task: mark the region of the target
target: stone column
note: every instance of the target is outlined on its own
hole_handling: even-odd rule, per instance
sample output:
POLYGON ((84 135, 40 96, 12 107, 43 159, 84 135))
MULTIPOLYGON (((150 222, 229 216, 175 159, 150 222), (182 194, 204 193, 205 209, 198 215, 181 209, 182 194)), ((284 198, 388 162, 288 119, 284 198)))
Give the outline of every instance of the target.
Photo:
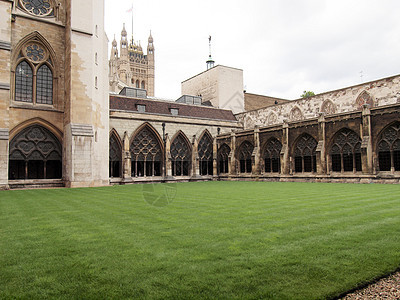
POLYGON ((165 163, 166 167, 166 172, 167 178, 172 177, 172 173, 171 158, 170 148, 171 144, 168 134, 166 133, 165 139, 166 139, 165 147, 166 155, 166 159, 165 163))
POLYGON ((259 132, 259 128, 257 125, 254 130, 254 147, 252 155, 252 174, 255 175, 259 175, 260 173, 260 147, 259 132))
POLYGON ((132 173, 131 166, 131 156, 130 149, 129 138, 127 133, 125 130, 123 140, 123 181, 126 182, 132 182, 132 178, 131 173, 132 173))
POLYGON ((237 171, 236 164, 236 159, 235 155, 236 151, 236 135, 234 131, 232 129, 231 136, 231 150, 229 155, 228 160, 229 175, 236 175, 237 171))
POLYGON ((8 129, 6 129, 0 128, 0 190, 3 189, 8 189, 8 172, 9 152, 9 134, 8 129))
POLYGON ((199 165, 198 146, 198 140, 196 137, 196 135, 193 135, 192 150, 192 177, 195 178, 200 177, 199 165))
POLYGON ((282 131, 282 147, 280 155, 281 163, 281 174, 289 174, 290 172, 289 150, 289 128, 287 120, 283 120, 282 131))
POLYGON ((370 111, 369 104, 363 104, 362 115, 362 130, 361 134, 362 138, 361 149, 362 171, 365 174, 372 174, 373 166, 372 148, 371 133, 371 116, 370 111))
POLYGON ((318 144, 316 150, 316 158, 317 170, 317 174, 326 174, 326 153, 325 149, 326 141, 325 143, 326 138, 325 129, 325 115, 324 111, 319 113, 318 126, 318 144))
POLYGON ((213 178, 214 180, 217 179, 218 175, 218 165, 217 167, 218 161, 217 162, 218 155, 218 150, 217 141, 217 137, 214 137, 213 142, 213 178))

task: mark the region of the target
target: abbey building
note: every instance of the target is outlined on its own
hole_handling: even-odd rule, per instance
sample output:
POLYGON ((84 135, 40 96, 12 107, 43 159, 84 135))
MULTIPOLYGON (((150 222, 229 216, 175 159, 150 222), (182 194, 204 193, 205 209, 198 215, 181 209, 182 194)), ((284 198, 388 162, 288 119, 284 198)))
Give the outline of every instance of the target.
POLYGON ((182 97, 168 101, 155 97, 155 48, 151 33, 145 51, 139 43, 129 38, 123 25, 119 47, 116 39, 112 41, 111 54, 107 49, 108 39, 104 30, 104 2, 92 0, 83 1, 71 0, 0 0, 0 188, 48 186, 62 186, 71 187, 150 182, 216 180, 314 181, 333 182, 400 182, 400 75, 382 79, 316 95, 305 99, 289 100, 243 92, 243 70, 219 65, 214 66, 182 82, 182 97))

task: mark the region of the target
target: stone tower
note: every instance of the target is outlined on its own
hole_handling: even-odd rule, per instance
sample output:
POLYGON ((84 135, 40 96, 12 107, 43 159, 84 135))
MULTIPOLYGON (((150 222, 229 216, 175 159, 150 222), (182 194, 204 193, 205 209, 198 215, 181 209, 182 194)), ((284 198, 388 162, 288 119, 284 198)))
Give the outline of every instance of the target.
POLYGON ((143 49, 140 42, 135 42, 132 37, 130 44, 127 37, 127 32, 125 28, 125 24, 123 24, 123 28, 121 32, 120 49, 118 54, 117 42, 114 37, 110 54, 109 67, 109 83, 110 91, 118 93, 123 87, 131 87, 145 89, 148 96, 154 96, 155 59, 153 38, 151 32, 148 39, 147 54, 144 54, 143 49))

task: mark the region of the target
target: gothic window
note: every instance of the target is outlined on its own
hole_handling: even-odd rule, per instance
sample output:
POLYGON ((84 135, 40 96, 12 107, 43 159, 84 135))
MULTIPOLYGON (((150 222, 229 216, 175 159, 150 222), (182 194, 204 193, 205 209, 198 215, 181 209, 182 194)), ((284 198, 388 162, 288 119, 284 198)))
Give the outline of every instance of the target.
POLYGON ((229 161, 229 155, 231 150, 228 145, 224 143, 220 148, 218 151, 219 172, 220 174, 229 173, 229 169, 228 165, 229 161))
POLYGON ((114 132, 113 132, 110 137, 109 144, 109 176, 112 177, 121 177, 122 165, 122 148, 117 136, 114 132))
POLYGON ((252 154, 254 147, 250 142, 246 141, 241 144, 241 145, 238 152, 239 156, 240 169, 240 173, 251 173, 252 171, 252 154))
POLYGON ((141 89, 145 89, 145 83, 143 80, 141 83, 141 89))
POLYGON ((362 170, 361 157, 361 140, 359 136, 353 131, 349 129, 345 128, 337 133, 334 138, 330 153, 331 157, 332 167, 332 171, 337 172, 354 172, 362 170))
POLYGON ((36 42, 28 42, 22 49, 17 61, 17 65, 15 71, 15 90, 14 101, 27 102, 35 104, 42 104, 53 105, 53 83, 54 79, 53 72, 53 64, 48 52, 43 45, 36 42))
POLYGON ((213 175, 213 141, 211 137, 206 132, 200 140, 198 145, 199 167, 200 175, 213 175))
POLYGON ((58 140, 50 131, 43 127, 38 125, 34 125, 23 130, 14 137, 10 143, 9 166, 9 176, 10 180, 21 179, 53 179, 62 177, 62 148, 60 143, 58 140))
POLYGON ((136 177, 151 176, 161 176, 162 160, 162 149, 159 140, 154 132, 146 125, 135 137, 132 142, 130 146, 131 158, 131 166, 132 176, 136 177))
POLYGON ((52 2, 51 0, 19 0, 18 2, 18 6, 23 9, 27 11, 29 13, 36 16, 54 16, 54 11, 53 7, 52 2))
POLYGON ((267 143, 265 147, 264 154, 265 172, 270 173, 280 173, 280 154, 282 146, 282 144, 275 138, 271 138, 267 143))
POLYGON ((295 172, 316 172, 316 151, 317 143, 314 138, 307 134, 303 134, 297 141, 294 150, 294 154, 295 172))
POLYGON ((136 88, 140 88, 140 84, 139 80, 136 80, 136 88))
POLYGON ((381 138, 378 144, 378 149, 379 171, 400 171, 400 122, 396 122, 384 130, 381 136, 381 138))
POLYGON ((171 144, 171 150, 170 148, 172 167, 172 176, 189 176, 191 167, 191 160, 192 154, 188 143, 182 134, 179 134, 173 141, 171 144))

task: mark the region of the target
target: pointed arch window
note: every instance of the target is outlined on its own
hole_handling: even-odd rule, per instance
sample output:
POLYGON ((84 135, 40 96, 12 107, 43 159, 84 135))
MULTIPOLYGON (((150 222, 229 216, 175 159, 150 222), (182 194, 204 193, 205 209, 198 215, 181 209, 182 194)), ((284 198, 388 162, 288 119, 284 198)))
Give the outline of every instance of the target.
POLYGON ((110 137, 109 144, 109 177, 121 177, 122 173, 122 148, 117 136, 114 132, 113 132, 110 137))
POLYGON ((187 141, 183 135, 179 134, 173 141, 171 144, 171 148, 170 153, 171 153, 172 173, 173 176, 189 176, 191 168, 191 159, 192 153, 189 145, 187 141))
POLYGON ((62 177, 62 149, 61 144, 55 136, 47 129, 38 125, 33 125, 23 130, 14 137, 10 143, 9 166, 9 176, 10 180, 21 179, 56 179, 62 177))
POLYGON ((315 139, 311 136, 307 134, 303 134, 298 140, 294 149, 294 154, 295 172, 316 172, 316 151, 317 143, 315 139))
POLYGON ((226 144, 224 143, 220 148, 218 151, 218 158, 219 172, 220 174, 229 173, 229 165, 228 167, 229 159, 229 155, 231 151, 230 147, 226 144))
POLYGON ((132 177, 157 176, 161 176, 162 160, 162 150, 160 142, 155 133, 146 125, 135 137, 132 142, 130 146, 131 158, 131 167, 132 177))
POLYGON ((381 136, 381 138, 378 144, 378 149, 379 171, 400 171, 400 122, 396 122, 384 130, 381 136))
POLYGON ((241 144, 241 145, 239 149, 239 155, 240 169, 240 173, 251 173, 252 171, 252 154, 254 147, 250 142, 246 141, 241 144))
POLYGON ((51 59, 49 53, 43 45, 35 41, 33 42, 29 42, 22 47, 16 63, 14 86, 14 100, 20 102, 51 105, 53 104, 54 86, 54 77, 53 64, 51 59))
POLYGON ((282 148, 282 144, 275 138, 271 138, 267 143, 265 147, 264 154, 265 173, 280 173, 280 165, 281 167, 280 158, 280 153, 282 148))
POLYGON ((337 133, 334 138, 330 153, 331 157, 332 167, 332 171, 337 172, 351 172, 362 171, 361 156, 361 140, 359 136, 353 131, 349 129, 345 128, 337 133))
POLYGON ((207 134, 204 134, 200 140, 198 145, 199 167, 200 175, 204 176, 205 175, 213 175, 213 141, 211 137, 207 134))

